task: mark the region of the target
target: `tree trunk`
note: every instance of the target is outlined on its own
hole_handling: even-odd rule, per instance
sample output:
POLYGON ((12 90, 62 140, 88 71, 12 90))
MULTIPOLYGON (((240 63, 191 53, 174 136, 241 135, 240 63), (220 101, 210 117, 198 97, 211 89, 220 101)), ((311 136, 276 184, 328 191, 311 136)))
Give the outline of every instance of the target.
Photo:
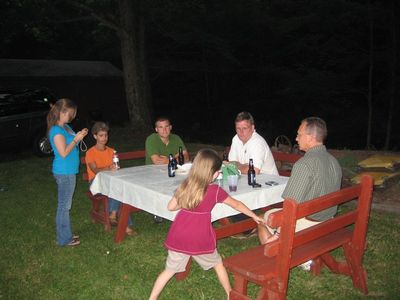
POLYGON ((152 131, 151 116, 151 98, 145 58, 144 24, 140 14, 140 0, 118 0, 120 15, 120 19, 121 25, 118 32, 121 45, 121 53, 126 96, 131 125, 135 133, 146 134, 152 131))
POLYGON ((397 92, 396 88, 397 76, 396 72, 397 64, 398 39, 398 26, 399 24, 396 18, 396 0, 392 0, 391 18, 392 32, 392 40, 391 63, 391 82, 389 102, 387 123, 386 124, 386 134, 385 139, 384 150, 388 150, 390 145, 391 131, 392 122, 394 105, 395 99, 397 92))
POLYGON ((367 97, 368 107, 367 134, 366 148, 369 149, 371 148, 371 139, 372 119, 372 114, 373 110, 372 101, 372 82, 374 65, 373 54, 374 49, 373 45, 374 39, 374 22, 373 18, 371 4, 369 0, 368 2, 368 6, 369 28, 370 37, 369 46, 369 63, 368 86, 368 93, 367 97))

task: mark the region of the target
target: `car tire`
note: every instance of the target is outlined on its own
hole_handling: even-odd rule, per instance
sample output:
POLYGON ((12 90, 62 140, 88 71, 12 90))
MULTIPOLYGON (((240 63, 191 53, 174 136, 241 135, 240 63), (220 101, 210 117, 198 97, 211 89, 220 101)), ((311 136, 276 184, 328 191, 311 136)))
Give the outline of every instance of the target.
POLYGON ((33 142, 33 152, 36 156, 43 157, 53 156, 53 151, 51 147, 50 142, 46 134, 45 133, 41 133, 36 136, 33 142))

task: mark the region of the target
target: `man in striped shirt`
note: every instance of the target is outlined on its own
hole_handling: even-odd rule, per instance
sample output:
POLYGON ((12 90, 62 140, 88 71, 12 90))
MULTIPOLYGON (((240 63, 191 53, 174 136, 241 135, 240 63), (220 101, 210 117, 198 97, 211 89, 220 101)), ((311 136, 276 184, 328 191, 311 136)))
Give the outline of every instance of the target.
MULTIPOLYGON (((285 189, 282 195, 284 199, 289 198, 293 199, 300 203, 305 202, 329 193, 339 190, 341 186, 342 172, 341 168, 338 162, 327 150, 324 144, 327 133, 326 123, 321 118, 315 117, 310 117, 303 120, 297 132, 296 140, 301 150, 306 152, 304 156, 295 163, 285 189)), ((337 211, 337 205, 330 208, 298 220, 296 224, 296 232, 333 217, 337 211)), ((279 236, 279 229, 275 231, 267 226, 259 225, 258 231, 260 242, 263 244, 276 240, 279 236)), ((278 209, 273 209, 266 212, 264 216, 266 221, 270 213, 278 209)))

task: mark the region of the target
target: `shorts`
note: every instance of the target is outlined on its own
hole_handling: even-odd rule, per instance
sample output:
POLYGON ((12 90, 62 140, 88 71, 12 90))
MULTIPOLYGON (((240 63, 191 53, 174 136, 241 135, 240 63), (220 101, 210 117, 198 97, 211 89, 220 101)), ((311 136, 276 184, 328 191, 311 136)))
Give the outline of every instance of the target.
POLYGON ((205 270, 211 269, 217 265, 217 264, 222 263, 222 259, 216 248, 213 253, 196 255, 190 255, 173 251, 168 249, 168 256, 166 262, 166 269, 170 270, 177 273, 185 271, 188 262, 190 257, 191 257, 205 270))
MULTIPOLYGON (((301 231, 302 230, 320 223, 321 222, 312 221, 306 219, 306 218, 302 218, 297 220, 296 225, 295 232, 301 231)), ((281 208, 276 208, 274 209, 268 210, 264 215, 264 220, 267 221, 270 214, 277 211, 281 210, 281 208)), ((265 225, 268 230, 273 235, 275 230, 267 225, 265 225)), ((281 228, 277 228, 276 230, 279 232, 281 228)))

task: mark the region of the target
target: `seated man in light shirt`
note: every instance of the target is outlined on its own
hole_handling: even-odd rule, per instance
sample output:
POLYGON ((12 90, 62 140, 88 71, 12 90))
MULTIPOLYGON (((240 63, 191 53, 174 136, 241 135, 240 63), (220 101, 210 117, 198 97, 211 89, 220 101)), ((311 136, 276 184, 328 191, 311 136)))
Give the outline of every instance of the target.
POLYGON ((256 174, 263 173, 267 174, 278 175, 278 173, 273 156, 267 143, 264 138, 255 131, 254 117, 248 112, 240 112, 235 119, 235 128, 237 134, 233 137, 228 158, 230 162, 235 162, 242 174, 247 174, 249 166, 248 167, 249 159, 253 159, 254 167, 256 174))
MULTIPOLYGON (((235 123, 236 134, 233 138, 228 157, 229 162, 235 162, 237 167, 241 172, 243 174, 247 174, 249 169, 249 159, 253 159, 254 168, 256 174, 262 173, 275 175, 279 175, 275 163, 273 156, 267 143, 264 138, 255 131, 255 125, 253 116, 248 112, 243 111, 236 116, 235 123)), ((255 229, 231 237, 241 239, 250 237, 257 234, 255 229)), ((230 220, 236 222, 249 218, 245 214, 240 214, 231 217, 230 220)))

